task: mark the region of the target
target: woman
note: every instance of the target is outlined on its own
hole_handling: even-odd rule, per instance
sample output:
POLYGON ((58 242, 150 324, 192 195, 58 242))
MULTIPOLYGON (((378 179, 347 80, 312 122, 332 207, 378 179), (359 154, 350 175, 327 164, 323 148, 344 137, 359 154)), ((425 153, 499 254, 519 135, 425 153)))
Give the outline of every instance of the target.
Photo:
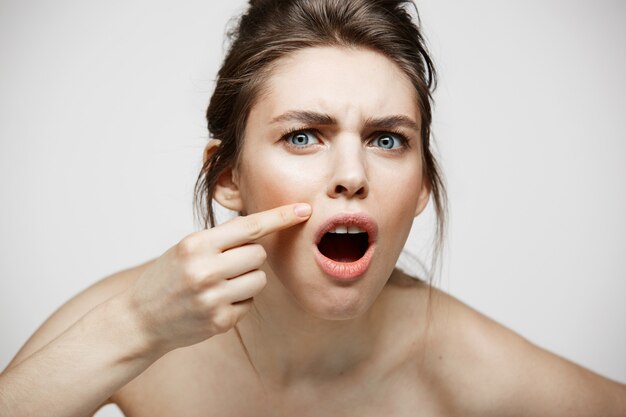
POLYGON ((207 112, 210 133, 196 194, 208 229, 188 235, 157 259, 107 279, 67 305, 24 346, 0 377, 0 415, 91 415, 104 404, 115 402, 127 416, 183 416, 368 415, 498 416, 513 415, 625 415, 626 388, 543 350, 422 281, 409 278, 394 267, 414 220, 432 199, 438 215, 438 237, 444 236, 445 190, 429 144, 434 70, 420 34, 402 1, 267 1, 256 2, 241 20, 207 112), (214 228, 211 198, 243 216, 214 228), (46 392, 33 399, 31 392, 46 392))

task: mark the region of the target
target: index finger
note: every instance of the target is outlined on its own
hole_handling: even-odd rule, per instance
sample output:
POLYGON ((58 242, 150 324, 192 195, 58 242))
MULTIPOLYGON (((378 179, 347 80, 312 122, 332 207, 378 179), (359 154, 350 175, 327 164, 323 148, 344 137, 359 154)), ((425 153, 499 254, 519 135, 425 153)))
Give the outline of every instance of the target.
POLYGON ((271 233, 293 226, 306 220, 310 217, 311 209, 311 205, 304 203, 294 203, 255 213, 233 219, 213 229, 217 234, 214 244, 221 251, 248 243, 271 233))

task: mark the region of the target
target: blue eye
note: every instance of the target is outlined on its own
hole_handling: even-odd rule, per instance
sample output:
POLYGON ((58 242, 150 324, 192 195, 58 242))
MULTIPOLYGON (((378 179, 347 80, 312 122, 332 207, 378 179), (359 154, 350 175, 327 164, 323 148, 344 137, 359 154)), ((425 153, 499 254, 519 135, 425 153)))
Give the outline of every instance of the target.
POLYGON ((314 136, 310 134, 310 131, 298 131, 285 135, 284 138, 288 144, 297 147, 305 147, 311 144, 311 138, 315 138, 317 140, 314 136))
POLYGON ((402 136, 398 134, 391 135, 389 134, 383 134, 374 140, 375 144, 379 145, 385 149, 394 149, 394 140, 401 146, 406 144, 407 140, 402 136))

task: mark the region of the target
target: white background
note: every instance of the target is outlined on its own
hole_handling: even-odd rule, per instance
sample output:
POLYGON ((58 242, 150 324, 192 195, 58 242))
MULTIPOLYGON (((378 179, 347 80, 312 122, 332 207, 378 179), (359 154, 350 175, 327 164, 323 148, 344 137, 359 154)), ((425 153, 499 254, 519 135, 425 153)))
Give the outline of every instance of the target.
MULTIPOLYGON (((626 27, 623 23, 626 7, 621 1, 497 1, 450 2, 418 1, 425 31, 440 74, 433 128, 449 188, 451 219, 444 271, 437 285, 473 307, 547 349, 613 379, 626 383, 626 116, 626 27)), ((0 5, 0 369, 5 366, 38 325, 69 298, 102 277, 155 257, 197 228, 192 217, 192 192, 207 136, 204 114, 222 56, 222 43, 226 21, 242 9, 244 2, 174 1, 4 1, 0 5)), ((121 415, 113 405, 99 411, 98 417, 121 415)), ((415 226, 411 247, 422 241, 421 227, 415 226)))

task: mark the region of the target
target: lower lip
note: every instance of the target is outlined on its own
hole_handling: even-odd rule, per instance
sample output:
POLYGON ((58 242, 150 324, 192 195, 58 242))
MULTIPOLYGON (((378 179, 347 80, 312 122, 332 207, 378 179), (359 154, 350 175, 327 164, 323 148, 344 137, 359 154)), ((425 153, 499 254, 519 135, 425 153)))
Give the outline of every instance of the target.
POLYGON ((337 262, 323 255, 319 250, 316 245, 314 245, 315 257, 317 263, 324 272, 339 281, 354 281, 365 273, 369 266, 375 250, 375 244, 370 244, 364 255, 359 259, 353 262, 337 262))

